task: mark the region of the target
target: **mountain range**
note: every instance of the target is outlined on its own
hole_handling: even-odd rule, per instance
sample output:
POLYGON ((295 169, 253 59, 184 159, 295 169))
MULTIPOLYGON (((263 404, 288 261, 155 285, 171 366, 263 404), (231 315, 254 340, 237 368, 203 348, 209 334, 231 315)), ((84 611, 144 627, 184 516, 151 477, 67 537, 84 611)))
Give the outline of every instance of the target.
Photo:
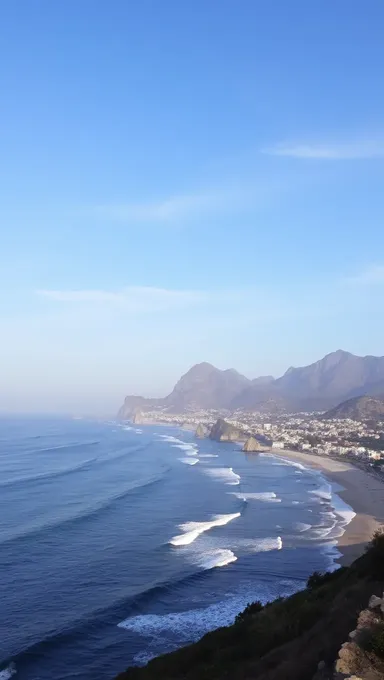
POLYGON ((150 399, 138 396, 127 396, 118 414, 119 419, 128 419, 137 410, 146 411, 156 408, 178 413, 196 409, 226 409, 232 411, 238 409, 263 411, 267 412, 327 410, 348 399, 366 394, 373 395, 384 395, 384 357, 367 356, 360 357, 342 350, 338 350, 327 355, 323 359, 304 367, 290 367, 282 377, 275 379, 271 376, 264 376, 251 380, 233 369, 220 370, 205 362, 193 366, 186 374, 181 377, 170 394, 164 398, 150 399))

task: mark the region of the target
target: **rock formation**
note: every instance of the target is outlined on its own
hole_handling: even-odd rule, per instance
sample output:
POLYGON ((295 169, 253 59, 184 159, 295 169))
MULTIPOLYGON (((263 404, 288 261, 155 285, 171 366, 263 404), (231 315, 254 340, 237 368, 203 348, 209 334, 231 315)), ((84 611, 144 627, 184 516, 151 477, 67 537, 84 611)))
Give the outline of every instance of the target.
POLYGON ((251 436, 246 441, 244 445, 242 450, 245 452, 258 452, 262 449, 259 443, 255 438, 251 436))
POLYGON ((213 426, 209 435, 211 439, 223 442, 244 441, 248 438, 243 431, 224 420, 224 419, 219 418, 213 426))
POLYGON ((209 428, 205 425, 203 423, 199 423, 196 430, 195 435, 198 438, 206 438, 209 436, 210 432, 209 428))

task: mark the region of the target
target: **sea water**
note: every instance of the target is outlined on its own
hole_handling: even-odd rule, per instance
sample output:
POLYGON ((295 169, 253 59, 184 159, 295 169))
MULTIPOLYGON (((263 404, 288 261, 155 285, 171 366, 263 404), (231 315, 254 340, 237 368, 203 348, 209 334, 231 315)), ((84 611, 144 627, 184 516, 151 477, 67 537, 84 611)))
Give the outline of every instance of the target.
POLYGON ((0 680, 69 678, 109 680, 129 665, 144 663, 153 656, 190 642, 216 627, 230 624, 240 610, 255 599, 266 602, 301 589, 312 572, 335 568, 338 555, 335 543, 354 514, 333 492, 332 487, 320 473, 280 457, 242 453, 239 446, 195 439, 190 432, 157 426, 139 428, 126 424, 80 420, 38 419, 2 419, 0 425, 0 680))

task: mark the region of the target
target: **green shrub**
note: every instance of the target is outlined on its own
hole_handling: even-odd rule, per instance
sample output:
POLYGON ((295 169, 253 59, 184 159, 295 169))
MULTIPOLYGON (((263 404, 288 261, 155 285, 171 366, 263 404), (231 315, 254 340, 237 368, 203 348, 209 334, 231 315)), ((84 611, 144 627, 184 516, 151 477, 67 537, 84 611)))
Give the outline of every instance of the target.
POLYGON ((259 612, 264 608, 263 604, 259 601, 256 601, 252 603, 248 603, 248 604, 244 610, 237 615, 235 619, 235 623, 239 623, 244 621, 248 617, 259 612))
POLYGON ((365 651, 375 653, 379 658, 384 658, 384 623, 377 623, 377 624, 370 628, 363 629, 359 631, 358 642, 359 644, 365 651))
POLYGON ((335 580, 341 576, 347 569, 346 567, 342 567, 334 571, 322 573, 317 571, 313 572, 313 574, 309 576, 307 583, 307 588, 310 590, 323 586, 323 585, 335 580))
POLYGON ((372 651, 380 658, 384 658, 384 627, 382 627, 381 630, 377 631, 374 635, 371 643, 372 647, 372 651))

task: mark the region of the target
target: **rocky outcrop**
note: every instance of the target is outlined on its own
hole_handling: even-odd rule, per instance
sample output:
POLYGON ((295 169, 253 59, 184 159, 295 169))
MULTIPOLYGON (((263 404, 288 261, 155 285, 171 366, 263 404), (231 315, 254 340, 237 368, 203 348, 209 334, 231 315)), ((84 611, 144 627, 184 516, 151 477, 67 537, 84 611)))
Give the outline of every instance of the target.
POLYGON ((361 611, 358 617, 356 629, 349 633, 350 641, 346 642, 341 646, 335 666, 335 671, 333 676, 333 680, 338 680, 342 678, 347 680, 351 680, 356 678, 360 680, 383 680, 384 676, 384 660, 378 657, 375 653, 375 640, 378 635, 384 636, 384 592, 382 598, 372 595, 369 601, 368 608, 361 611))
POLYGON ((243 431, 229 423, 223 419, 218 419, 213 426, 209 435, 211 439, 218 441, 225 442, 244 441, 248 438, 243 431))
POLYGON ((199 423, 195 432, 195 436, 200 439, 209 437, 210 431, 208 427, 202 423, 199 423))
POLYGON ((245 452, 260 452, 262 448, 259 443, 255 438, 251 436, 246 441, 244 445, 242 450, 245 452))

